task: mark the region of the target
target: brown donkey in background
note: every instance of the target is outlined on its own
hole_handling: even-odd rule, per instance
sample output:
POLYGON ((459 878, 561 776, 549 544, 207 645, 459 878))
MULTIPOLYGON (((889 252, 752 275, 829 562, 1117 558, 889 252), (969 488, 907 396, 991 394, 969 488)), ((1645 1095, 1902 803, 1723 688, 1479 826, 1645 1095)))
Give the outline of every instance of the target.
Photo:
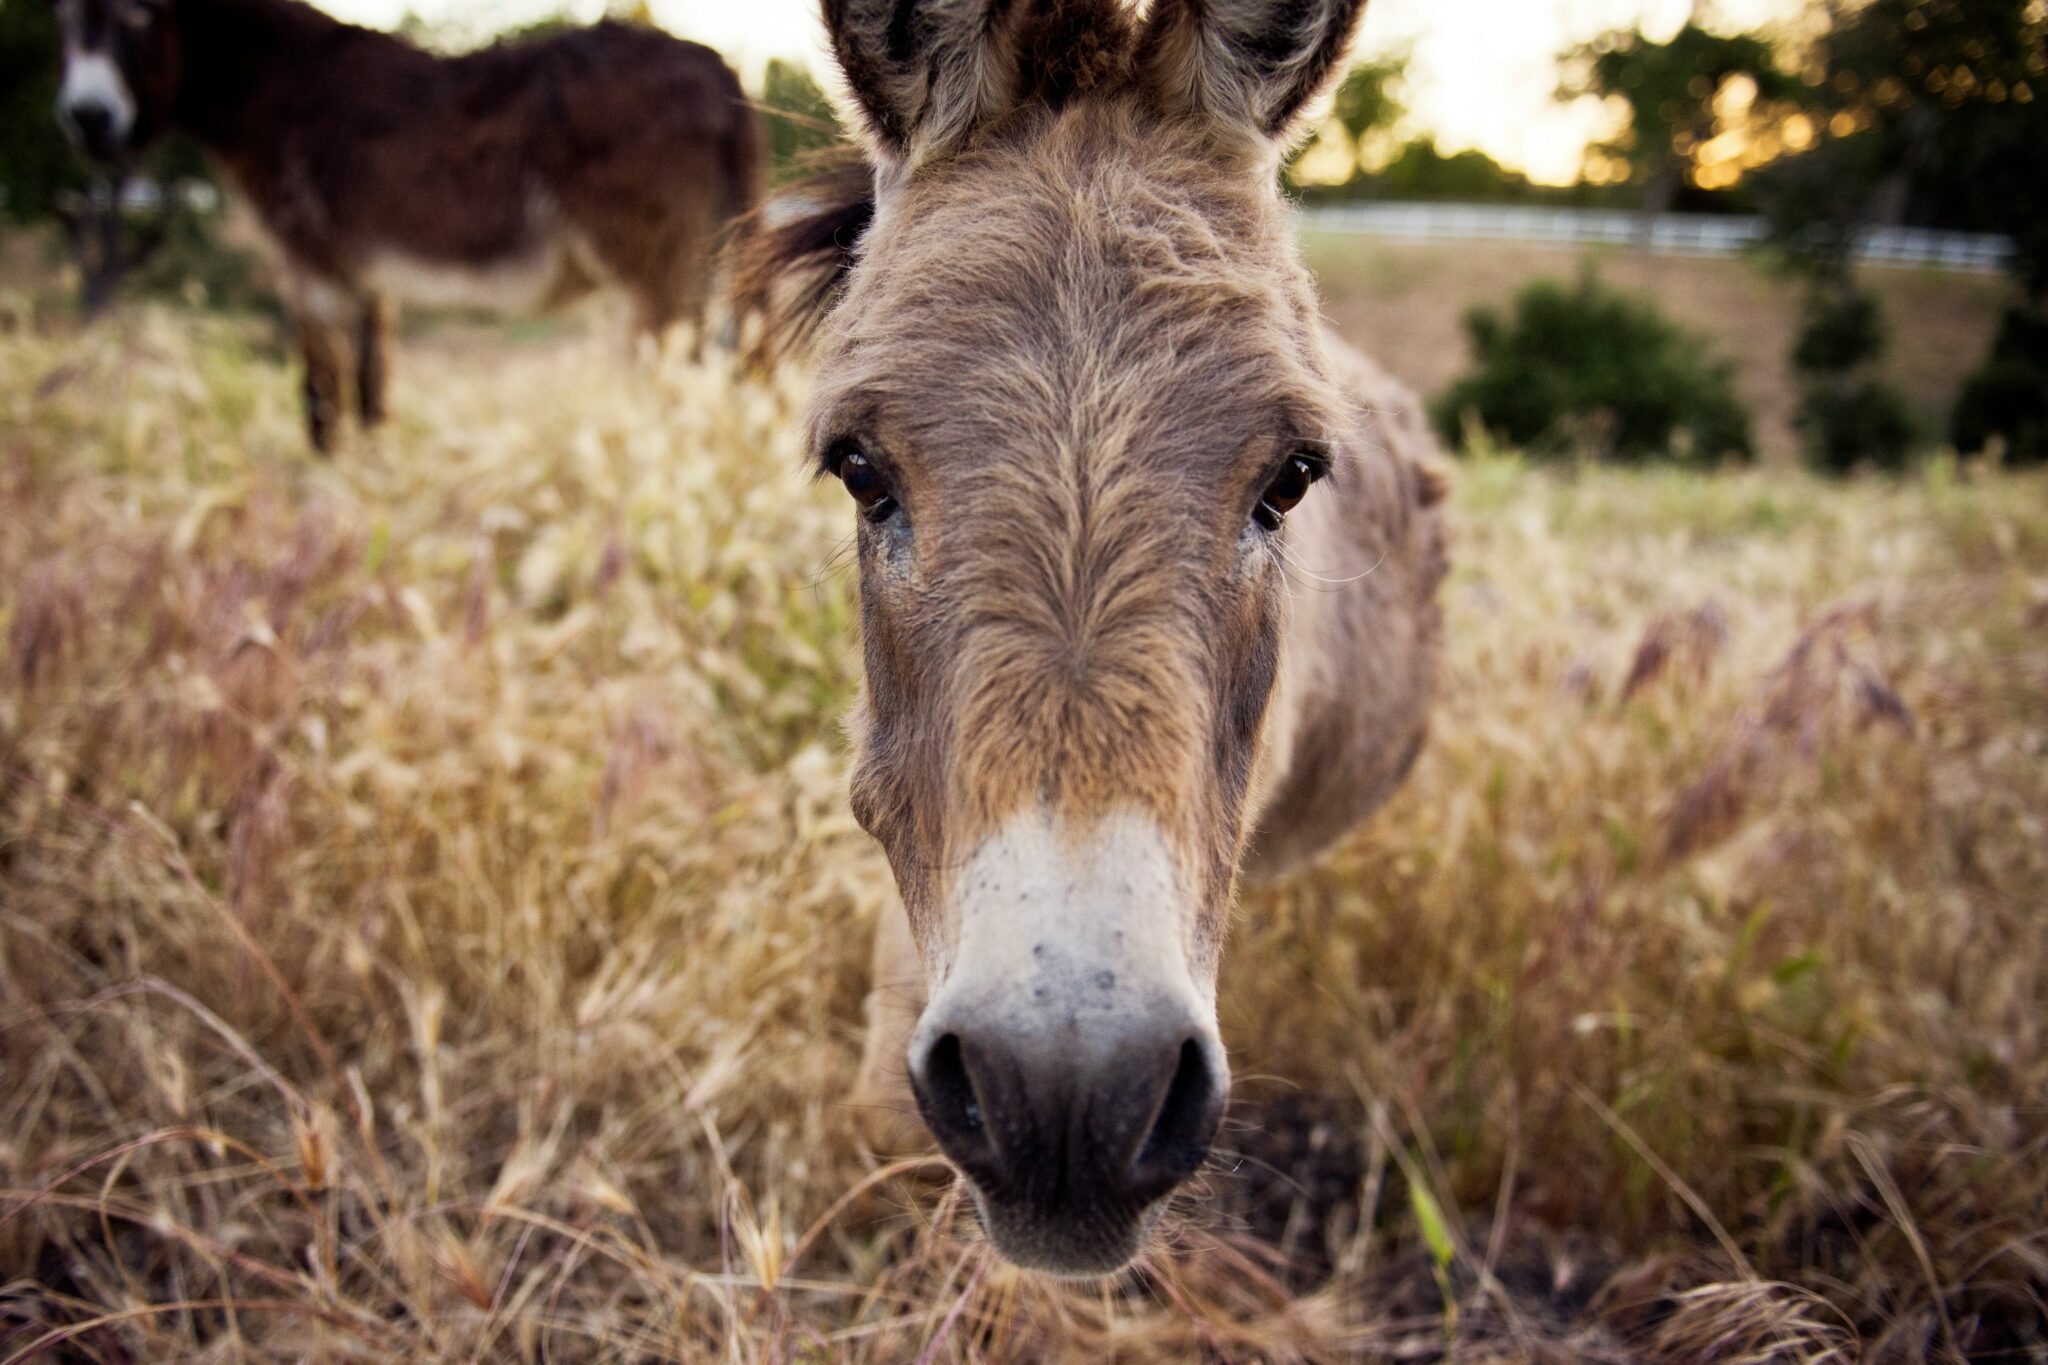
POLYGON ((761 131, 735 76, 714 51, 646 28, 609 22, 451 58, 434 57, 390 35, 343 24, 296 0, 58 0, 64 67, 57 114, 81 149, 114 162, 167 128, 186 132, 213 155, 230 184, 250 201, 283 260, 288 307, 305 357, 305 412, 313 445, 328 450, 342 412, 351 350, 358 412, 366 425, 385 415, 391 299, 524 310, 556 304, 603 285, 629 292, 641 327, 655 333, 680 320, 703 326, 714 254, 726 226, 754 204, 762 166, 761 131))
POLYGON ((887 851, 908 913, 883 923, 859 1100, 886 1123, 909 1089, 938 1143, 969 1178, 995 1245, 1012 1260, 1063 1274, 1105 1273, 1138 1253, 1161 1200, 1203 1162, 1229 1088, 1214 1006, 1218 956, 1241 873, 1268 878, 1310 859, 1373 810, 1403 777, 1423 740, 1439 645, 1435 593, 1446 566, 1428 438, 1411 394, 1325 332, 1277 185, 1279 154, 1344 59, 1364 0, 1154 0, 1142 19, 1115 0, 825 0, 829 34, 864 126, 870 175, 811 186, 751 238, 740 295, 768 318, 770 351, 818 325, 821 354, 808 425, 818 469, 842 481, 857 505, 866 683, 856 714, 855 814, 887 851))

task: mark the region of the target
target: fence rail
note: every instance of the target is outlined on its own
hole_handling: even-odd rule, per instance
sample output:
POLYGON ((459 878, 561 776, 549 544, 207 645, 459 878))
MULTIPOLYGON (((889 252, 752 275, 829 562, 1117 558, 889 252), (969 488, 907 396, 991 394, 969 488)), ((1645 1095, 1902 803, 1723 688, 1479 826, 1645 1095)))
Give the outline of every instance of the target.
MULTIPOLYGON (((1303 211, 1304 223, 1315 230, 1355 234, 1405 242, 1458 241, 1510 241, 1554 245, 1643 246, 1643 220, 1639 214, 1609 210, 1437 203, 1369 203, 1312 207, 1303 211)), ((1898 226, 1867 229, 1858 240, 1857 259, 1873 264, 1930 267, 1970 273, 1999 273, 2008 268, 2016 248, 2011 237, 1898 226)), ((1727 257, 1750 251, 1763 241, 1767 232, 1762 218, 1667 213, 1654 220, 1646 246, 1652 255, 1727 257)))

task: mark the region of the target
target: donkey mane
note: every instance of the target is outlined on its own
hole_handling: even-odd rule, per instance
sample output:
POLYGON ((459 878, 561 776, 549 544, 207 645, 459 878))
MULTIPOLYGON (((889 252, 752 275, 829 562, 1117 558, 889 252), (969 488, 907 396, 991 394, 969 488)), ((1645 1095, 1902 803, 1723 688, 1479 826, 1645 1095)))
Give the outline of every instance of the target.
POLYGON ((749 339, 744 359, 752 369, 766 369, 807 347, 834 306, 874 217, 876 200, 873 172, 864 155, 848 144, 821 153, 803 179, 760 205, 736 226, 729 250, 732 300, 737 317, 757 319, 758 331, 749 339))

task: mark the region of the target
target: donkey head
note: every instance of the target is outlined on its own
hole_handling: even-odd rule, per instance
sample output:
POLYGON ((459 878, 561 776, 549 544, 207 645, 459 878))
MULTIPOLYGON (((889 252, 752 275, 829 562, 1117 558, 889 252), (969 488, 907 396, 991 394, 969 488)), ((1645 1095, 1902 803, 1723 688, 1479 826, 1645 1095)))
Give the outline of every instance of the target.
POLYGON ((1213 1007, 1217 961, 1259 773, 1262 723, 1279 669, 1286 604, 1280 558, 1289 513, 1327 469, 1346 408, 1326 376, 1314 302, 1276 185, 1279 155, 1299 116, 1339 67, 1364 0, 1156 0, 1142 19, 1114 0, 825 0, 826 24, 864 132, 872 179, 859 200, 782 230, 785 267, 863 227, 833 288, 809 422, 817 462, 856 502, 866 672, 852 804, 892 860, 932 992, 907 1059, 921 1111, 948 1156, 970 1177, 995 1245, 1013 1261, 1062 1274, 1106 1273, 1137 1254, 1159 1202, 1204 1161, 1229 1085, 1213 1007))
POLYGON ((181 64, 176 32, 168 14, 173 0, 58 0, 62 71, 55 115, 77 149, 98 160, 117 161, 158 134, 174 94, 181 64))

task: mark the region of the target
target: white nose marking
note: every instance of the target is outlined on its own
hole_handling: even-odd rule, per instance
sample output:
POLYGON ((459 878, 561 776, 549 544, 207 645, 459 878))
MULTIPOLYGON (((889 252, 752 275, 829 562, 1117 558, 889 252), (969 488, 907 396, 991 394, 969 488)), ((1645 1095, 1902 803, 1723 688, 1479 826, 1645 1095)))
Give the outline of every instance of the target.
POLYGON ((987 840, 967 862, 954 888, 959 933, 946 974, 952 991, 1005 997, 1026 1016, 1011 1022, 1026 1030, 1071 1013, 1134 1009, 1136 1001, 1179 999, 1195 1018, 1213 1017, 1213 983, 1197 980, 1189 960, 1189 900, 1175 859, 1158 825, 1137 813, 1117 813, 1086 832, 1063 828, 1039 812, 1021 814, 987 840), (1030 995, 1011 995, 1026 981, 1036 983, 1030 995))
POLYGON ((58 102, 60 109, 68 116, 83 107, 96 106, 106 109, 110 117, 111 131, 117 139, 124 139, 133 127, 135 112, 134 99, 117 65, 103 52, 74 49, 67 50, 58 102))

